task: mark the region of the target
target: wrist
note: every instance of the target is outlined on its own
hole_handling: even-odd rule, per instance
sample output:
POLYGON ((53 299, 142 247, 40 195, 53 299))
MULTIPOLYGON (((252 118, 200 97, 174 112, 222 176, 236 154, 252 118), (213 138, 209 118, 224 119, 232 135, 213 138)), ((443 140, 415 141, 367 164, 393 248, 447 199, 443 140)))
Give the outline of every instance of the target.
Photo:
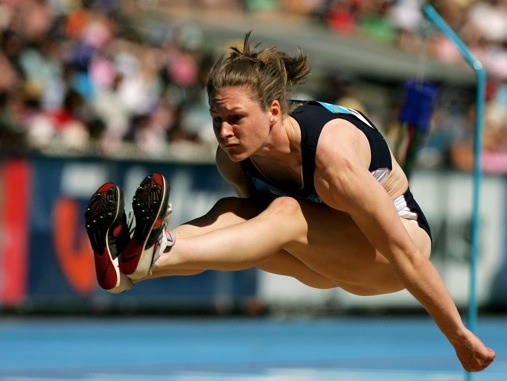
POLYGON ((448 339, 453 346, 460 345, 461 345, 469 339, 471 333, 467 328, 463 326, 463 327, 456 330, 450 336, 449 334, 448 339))

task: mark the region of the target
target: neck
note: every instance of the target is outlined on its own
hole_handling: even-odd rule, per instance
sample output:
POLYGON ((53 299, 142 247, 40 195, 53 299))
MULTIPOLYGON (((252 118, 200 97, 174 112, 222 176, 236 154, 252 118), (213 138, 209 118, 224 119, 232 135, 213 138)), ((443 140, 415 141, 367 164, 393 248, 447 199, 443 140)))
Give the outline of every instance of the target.
POLYGON ((272 128, 268 140, 260 152, 254 155, 255 156, 286 158, 287 156, 291 156, 295 154, 300 154, 300 149, 301 133, 297 122, 291 117, 285 117, 279 124, 275 124, 272 128))

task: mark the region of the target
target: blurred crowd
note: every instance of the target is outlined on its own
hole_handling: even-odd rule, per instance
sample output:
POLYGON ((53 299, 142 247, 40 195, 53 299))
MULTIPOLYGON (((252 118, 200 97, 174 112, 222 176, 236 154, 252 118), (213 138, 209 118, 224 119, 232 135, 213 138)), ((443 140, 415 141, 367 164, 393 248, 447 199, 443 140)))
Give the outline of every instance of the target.
MULTIPOLYGON (((483 65, 487 73, 486 105, 484 118, 483 153, 482 163, 484 171, 498 173, 507 173, 507 0, 438 0, 429 2, 450 27, 456 32, 471 52, 483 65)), ((465 62, 457 46, 445 35, 430 28, 421 11, 422 0, 385 0, 381 1, 353 0, 347 1, 332 0, 324 1, 325 5, 322 15, 327 24, 339 34, 360 34, 398 47, 403 50, 416 53, 423 51, 434 58, 452 65, 464 65, 465 62)), ((474 159, 475 98, 465 93, 460 94, 458 89, 445 89, 439 98, 433 115, 430 135, 418 158, 419 165, 426 167, 446 164, 462 170, 473 169, 474 159)))
MULTIPOLYGON (((159 157, 167 151, 168 144, 184 147, 200 146, 212 152, 214 143, 203 86, 215 53, 204 45, 202 32, 194 25, 171 25, 160 35, 147 37, 142 31, 139 13, 143 8, 170 7, 185 7, 243 12, 277 12, 284 15, 295 15, 325 24, 333 33, 369 38, 416 53, 424 50, 434 57, 450 64, 464 65, 460 52, 448 38, 428 28, 420 9, 420 0, 185 0, 174 1, 152 0, 1 0, 0 5, 0 151, 12 150, 45 152, 48 147, 59 147, 76 152, 94 152, 106 156, 118 155, 126 146, 132 146, 150 157, 159 157)), ((485 121, 485 164, 492 171, 507 173, 507 0, 440 0, 431 2, 446 21, 460 36, 484 65, 488 73, 487 103, 485 121)), ((459 169, 470 169, 473 162, 472 142, 474 125, 473 96, 464 99, 452 90, 442 94, 432 120, 432 132, 421 154, 421 165, 438 165, 449 162, 459 169)))
POLYGON ((1 144, 3 148, 44 152, 48 149, 57 147, 68 152, 88 152, 92 146, 98 154, 115 157, 129 143, 146 154, 155 157, 162 155, 167 148, 167 143, 180 141, 194 143, 210 140, 206 122, 202 123, 204 107, 203 85, 211 60, 210 53, 195 48, 193 40, 199 39, 199 31, 191 28, 172 29, 158 40, 146 38, 133 21, 138 8, 128 9, 135 3, 111 0, 13 0, 0 2, 0 124, 1 144))

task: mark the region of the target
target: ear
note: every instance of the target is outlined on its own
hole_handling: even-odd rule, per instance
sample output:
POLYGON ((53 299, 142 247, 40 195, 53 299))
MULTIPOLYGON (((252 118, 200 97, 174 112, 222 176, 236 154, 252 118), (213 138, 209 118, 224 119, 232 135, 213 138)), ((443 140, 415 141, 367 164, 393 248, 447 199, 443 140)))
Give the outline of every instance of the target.
POLYGON ((273 125, 274 124, 280 120, 282 113, 280 102, 278 100, 274 100, 271 105, 269 109, 270 115, 270 121, 273 125))

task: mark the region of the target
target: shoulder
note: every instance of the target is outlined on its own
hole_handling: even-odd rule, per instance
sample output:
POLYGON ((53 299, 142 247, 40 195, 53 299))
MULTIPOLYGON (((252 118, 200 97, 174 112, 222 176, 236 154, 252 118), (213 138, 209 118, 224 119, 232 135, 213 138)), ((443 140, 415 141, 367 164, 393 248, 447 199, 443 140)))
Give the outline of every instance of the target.
POLYGON ((219 171, 223 178, 229 182, 234 182, 235 179, 241 176, 244 176, 244 172, 241 163, 237 162, 233 162, 223 150, 219 147, 217 147, 216 153, 215 157, 216 165, 219 171))
POLYGON ((332 166, 340 167, 346 163, 352 162, 365 168, 368 168, 371 160, 371 152, 369 143, 366 137, 355 125, 348 121, 343 119, 333 119, 326 123, 323 129, 317 146, 316 155, 316 168, 328 168, 332 166))

